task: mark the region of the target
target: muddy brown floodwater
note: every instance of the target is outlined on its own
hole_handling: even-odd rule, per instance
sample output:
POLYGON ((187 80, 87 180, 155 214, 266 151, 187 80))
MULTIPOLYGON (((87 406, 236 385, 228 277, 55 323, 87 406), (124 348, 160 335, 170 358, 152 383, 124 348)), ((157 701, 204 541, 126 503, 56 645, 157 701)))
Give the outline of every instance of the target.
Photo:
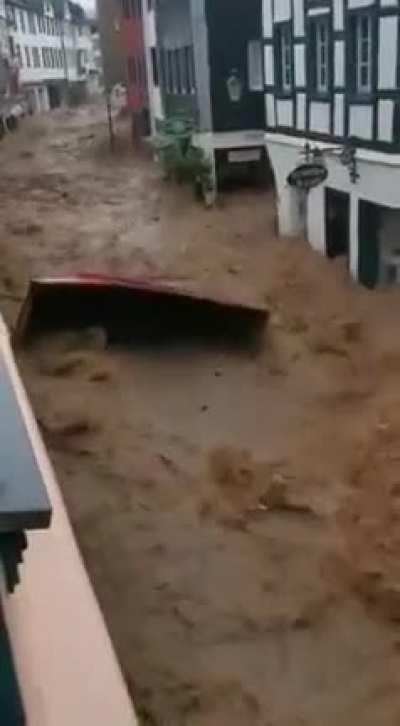
POLYGON ((27 122, 19 134, 1 144, 0 305, 11 326, 31 274, 81 270, 133 274, 169 274, 195 280, 202 289, 245 291, 268 305, 272 318, 259 354, 173 346, 167 349, 105 350, 98 331, 52 335, 19 355, 19 362, 50 452, 85 560, 143 726, 397 726, 400 722, 400 340, 398 334, 400 295, 397 289, 369 292, 353 285, 343 264, 320 258, 301 240, 276 240, 272 192, 248 189, 222 196, 216 209, 206 212, 185 188, 166 185, 150 158, 130 151, 125 124, 120 124, 117 154, 111 159, 97 110, 55 115, 51 120, 27 122))

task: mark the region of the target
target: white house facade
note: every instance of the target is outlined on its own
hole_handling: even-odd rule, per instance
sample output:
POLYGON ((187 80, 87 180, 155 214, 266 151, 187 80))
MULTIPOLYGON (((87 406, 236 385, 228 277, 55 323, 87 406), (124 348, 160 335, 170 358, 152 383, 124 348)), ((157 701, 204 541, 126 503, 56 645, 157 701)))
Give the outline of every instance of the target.
POLYGON ((267 128, 266 143, 276 179, 280 232, 287 235, 305 232, 312 246, 329 256, 346 255, 352 275, 371 288, 380 281, 397 279, 400 268, 400 121, 399 0, 263 0, 264 71, 266 122, 267 128), (327 169, 320 184, 306 192, 291 183, 293 170, 303 163, 322 165, 327 169))
POLYGON ((26 95, 30 112, 46 111, 59 105, 69 95, 78 99, 84 98, 87 91, 88 68, 92 51, 90 26, 80 5, 71 2, 54 3, 49 0, 5 0, 10 61, 19 65, 19 80, 20 88, 26 95))

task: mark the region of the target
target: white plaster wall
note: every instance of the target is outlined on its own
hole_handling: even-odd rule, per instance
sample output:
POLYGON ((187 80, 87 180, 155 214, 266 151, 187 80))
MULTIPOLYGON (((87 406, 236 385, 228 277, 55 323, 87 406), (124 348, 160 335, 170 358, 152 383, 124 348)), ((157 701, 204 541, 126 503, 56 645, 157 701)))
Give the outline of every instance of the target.
POLYGON ((334 134, 337 136, 344 136, 344 94, 335 94, 334 101, 334 134))
POLYGON ((380 0, 380 5, 383 7, 397 7, 398 3, 398 0, 380 0))
POLYGON ((324 133, 330 133, 330 102, 312 102, 310 105, 310 129, 315 132, 324 133))
POLYGON ((293 126, 293 104, 292 100, 276 100, 277 125, 287 127, 293 126))
POLYGON ((287 182, 288 174, 299 164, 300 160, 299 148, 285 146, 275 143, 267 143, 267 148, 270 160, 272 164, 275 176, 279 231, 282 236, 295 236, 304 232, 306 220, 304 214, 304 197, 303 193, 290 186, 287 182))
POLYGON ((144 14, 145 29, 146 37, 146 41, 150 47, 154 47, 157 43, 156 25, 155 16, 155 12, 153 9, 148 11, 148 12, 144 14))
POLYGON ((274 85, 274 58, 273 47, 267 44, 264 48, 264 56, 265 78, 265 83, 268 85, 274 85))
POLYGON ((273 94, 266 94, 265 99, 266 113, 266 117, 267 125, 271 127, 275 127, 276 125, 275 99, 273 94))
POLYGON ((291 17, 291 0, 279 0, 278 2, 274 2, 274 21, 277 22, 289 20, 291 17))
POLYGON ((335 31, 343 31, 344 27, 344 0, 333 0, 333 23, 335 31))
POLYGON ((330 14, 331 10, 329 7, 318 7, 312 8, 308 10, 308 16, 315 16, 326 15, 330 14))
POLYGON ((349 126, 350 129, 349 134, 356 137, 368 140, 372 138, 372 124, 373 116, 372 107, 369 105, 350 105, 349 126))
POLYGON ((344 41, 336 41, 334 45, 334 82, 335 86, 343 87, 345 84, 345 45, 344 41))
POLYGON ((263 0, 263 31, 264 37, 268 38, 272 38, 273 34, 273 17, 272 0, 263 0))
POLYGON ((310 244, 315 250, 324 254, 326 250, 325 217, 325 188, 323 184, 309 191, 307 199, 307 238, 310 244))
POLYGON ((306 97, 304 93, 298 93, 297 96, 297 130, 304 130, 306 125, 306 97))
POLYGON ((306 80, 306 71, 305 44, 296 44, 294 47, 295 73, 295 84, 297 87, 301 87, 305 86, 306 80))
POLYGON ((391 99, 384 99, 379 101, 378 112, 378 135, 380 141, 392 142, 393 138, 393 125, 394 105, 394 101, 391 99))
POLYGON ((349 269, 351 274, 354 279, 358 279, 359 246, 359 196, 355 193, 350 194, 350 224, 349 247, 349 269))
POLYGON ((380 89, 392 89, 396 88, 397 82, 397 55, 398 33, 398 20, 397 16, 393 17, 382 17, 379 22, 379 51, 378 74, 378 85, 380 89))
POLYGON ((143 13, 144 38, 145 42, 148 86, 150 118, 152 131, 153 135, 156 130, 156 119, 162 119, 164 116, 161 91, 161 88, 154 85, 153 80, 153 73, 151 51, 153 47, 157 48, 157 41, 155 17, 154 9, 143 13))
POLYGON ((372 5, 375 4, 375 0, 348 0, 349 4, 349 8, 356 8, 367 7, 372 5))
POLYGON ((294 36, 303 36, 305 31, 304 24, 304 0, 293 0, 293 9, 294 31, 294 36))

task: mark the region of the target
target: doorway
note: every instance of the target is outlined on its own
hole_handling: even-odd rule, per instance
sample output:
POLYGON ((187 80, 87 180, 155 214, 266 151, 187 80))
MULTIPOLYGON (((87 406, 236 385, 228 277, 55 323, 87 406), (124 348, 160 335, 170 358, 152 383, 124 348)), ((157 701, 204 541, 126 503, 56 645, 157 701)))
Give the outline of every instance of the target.
POLYGON ((350 194, 333 189, 327 187, 325 190, 325 214, 326 236, 326 254, 330 259, 343 255, 349 258, 350 211, 350 194))
POLYGON ((60 107, 61 103, 60 94, 58 87, 54 85, 48 85, 48 89, 49 105, 51 110, 60 107))
POLYGON ((209 41, 209 54, 213 131, 234 131, 252 129, 265 129, 263 64, 262 29, 262 0, 248 0, 244 3, 240 0, 206 0, 209 41))

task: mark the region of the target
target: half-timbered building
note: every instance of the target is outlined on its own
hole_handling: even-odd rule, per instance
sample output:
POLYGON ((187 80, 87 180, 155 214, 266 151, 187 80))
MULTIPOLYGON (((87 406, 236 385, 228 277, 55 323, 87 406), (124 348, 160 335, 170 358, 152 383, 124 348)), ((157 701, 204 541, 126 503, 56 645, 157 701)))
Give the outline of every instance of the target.
POLYGON ((264 72, 266 120, 266 144, 275 173, 281 234, 305 233, 313 247, 330 256, 346 255, 352 275, 370 287, 381 281, 397 279, 400 268, 400 99, 399 0, 263 0, 264 72), (319 184, 309 189, 295 183, 299 179, 291 172, 302 164, 312 170, 313 163, 326 169, 319 184))

